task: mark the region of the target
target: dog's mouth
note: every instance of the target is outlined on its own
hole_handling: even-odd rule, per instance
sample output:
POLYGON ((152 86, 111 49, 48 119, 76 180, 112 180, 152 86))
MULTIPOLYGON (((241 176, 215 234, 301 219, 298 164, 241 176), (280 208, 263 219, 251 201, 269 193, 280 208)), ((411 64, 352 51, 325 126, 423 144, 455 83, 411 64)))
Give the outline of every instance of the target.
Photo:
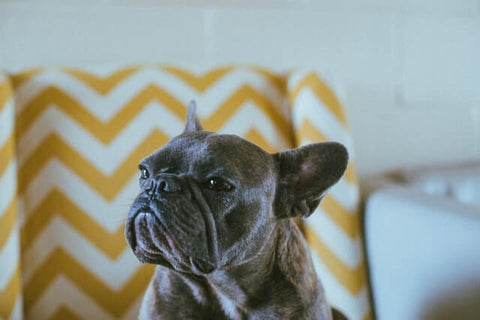
POLYGON ((127 226, 126 233, 127 240, 137 257, 141 262, 162 265, 180 272, 192 272, 196 274, 207 274, 213 271, 215 267, 210 263, 201 259, 192 257, 186 254, 175 239, 167 230, 163 223, 158 219, 153 211, 147 208, 141 208, 127 226))

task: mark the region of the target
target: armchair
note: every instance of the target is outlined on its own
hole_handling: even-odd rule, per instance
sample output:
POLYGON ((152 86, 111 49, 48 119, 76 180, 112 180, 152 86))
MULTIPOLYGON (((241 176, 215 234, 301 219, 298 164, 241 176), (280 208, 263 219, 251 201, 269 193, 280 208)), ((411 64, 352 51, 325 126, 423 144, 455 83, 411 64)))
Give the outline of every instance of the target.
POLYGON ((0 73, 0 319, 137 319, 139 304, 153 271, 152 265, 141 265, 126 245, 123 233, 123 223, 133 196, 138 188, 137 167, 139 161, 182 130, 188 101, 195 98, 199 104, 198 114, 206 130, 233 133, 244 137, 271 152, 319 141, 334 140, 346 145, 352 157, 345 176, 324 199, 321 208, 304 223, 305 235, 311 246, 317 268, 326 290, 329 302, 352 320, 360 320, 369 318, 368 293, 360 234, 358 186, 356 179, 351 139, 343 107, 326 80, 316 72, 299 70, 283 75, 255 67, 237 66, 220 67, 201 74, 166 65, 120 67, 75 68, 37 68, 12 74, 0 73))

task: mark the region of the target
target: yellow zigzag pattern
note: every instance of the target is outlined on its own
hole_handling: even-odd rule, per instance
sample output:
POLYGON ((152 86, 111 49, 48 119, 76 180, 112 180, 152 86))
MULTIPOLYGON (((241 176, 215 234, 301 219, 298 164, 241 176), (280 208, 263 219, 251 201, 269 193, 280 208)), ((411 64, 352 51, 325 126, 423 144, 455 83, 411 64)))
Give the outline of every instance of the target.
MULTIPOLYGON (((115 87, 140 69, 140 67, 136 66, 122 69, 106 77, 100 77, 95 74, 76 69, 64 69, 62 70, 88 85, 92 89, 103 95, 107 94, 115 87)), ((218 81, 223 77, 232 71, 235 68, 231 66, 215 69, 202 75, 195 75, 182 69, 171 66, 160 66, 159 68, 170 73, 200 92, 204 92, 212 85, 218 81)))
POLYGON ((0 317, 7 319, 10 317, 11 312, 12 312, 16 302, 20 296, 21 292, 20 287, 21 289, 21 280, 20 267, 18 263, 15 271, 11 278, 9 282, 3 290, 0 289, 0 317))
MULTIPOLYGON (((342 107, 340 103, 333 93, 321 79, 314 73, 310 73, 298 83, 290 95, 292 105, 300 92, 306 88, 310 88, 314 93, 318 99, 321 99, 325 106, 346 126, 346 119, 342 107)), ((358 210, 347 210, 340 204, 328 193, 321 203, 321 207, 326 214, 351 238, 358 238, 360 229, 358 210)), ((329 140, 311 123, 309 119, 304 119, 297 131, 297 136, 298 141, 306 139, 310 141, 321 142, 329 140)), ((352 184, 356 184, 357 180, 354 168, 351 161, 345 174, 345 179, 352 184)))
POLYGON ((268 143, 262 136, 258 131, 252 128, 246 133, 244 138, 257 145, 268 152, 271 153, 277 152, 278 150, 268 143))
MULTIPOLYGON (((356 268, 349 267, 339 258, 329 248, 318 235, 319 230, 314 230, 307 222, 304 226, 304 233, 309 244, 319 257, 322 262, 329 271, 344 288, 355 297, 367 286, 366 275, 366 267, 363 260, 356 268)), ((311 90, 315 96, 322 104, 336 119, 344 128, 348 135, 348 126, 343 108, 339 101, 324 81, 319 78, 316 74, 312 72, 303 77, 295 87, 289 93, 290 104, 295 108, 296 98, 305 90, 311 90)), ((360 222, 359 206, 357 202, 355 210, 348 210, 343 207, 328 193, 321 204, 322 211, 327 215, 343 230, 346 235, 352 239, 359 239, 361 229, 360 222)), ((297 143, 305 140, 314 141, 327 141, 325 135, 321 132, 321 128, 317 128, 309 119, 303 119, 299 128, 296 128, 296 133, 297 143)), ((357 185, 357 179, 355 169, 351 161, 343 178, 353 186, 357 185)), ((364 306, 367 311, 363 314, 356 314, 357 312, 352 310, 350 311, 356 319, 361 319, 366 320, 371 318, 371 314, 368 310, 368 306, 364 306)), ((335 301, 336 305, 342 306, 342 301, 335 301)))
POLYGON ((345 264, 331 252, 325 244, 311 227, 304 225, 304 233, 307 240, 310 245, 315 251, 326 265, 329 270, 342 285, 355 296, 366 284, 366 280, 365 276, 366 272, 364 264, 362 263, 357 267, 353 269, 349 267, 345 264))
POLYGON ((124 237, 124 224, 112 233, 106 230, 86 213, 58 190, 54 189, 43 200, 41 204, 33 210, 21 231, 22 251, 24 252, 28 251, 32 244, 42 233, 44 229, 48 227, 53 218, 60 216, 66 221, 84 237, 91 242, 100 250, 112 260, 116 260, 126 248, 126 243, 124 237))
POLYGON ((81 318, 76 315, 69 309, 63 306, 60 306, 54 314, 48 319, 51 320, 63 320, 67 319, 72 320, 82 320, 82 318, 81 318))
POLYGON ((320 206, 327 215, 351 238, 354 239, 359 236, 359 218, 357 210, 347 210, 336 201, 331 195, 332 194, 327 194, 320 204, 320 206))
POLYGON ((5 211, 0 215, 0 252, 12 234, 14 230, 16 222, 17 214, 17 205, 15 197, 7 207, 5 211))
MULTIPOLYGON (((5 107, 7 102, 11 97, 11 89, 9 83, 6 81, 4 81, 0 83, 0 112, 3 111, 4 107, 5 107)), ((0 80, 1 82, 1 78, 0 80)))
MULTIPOLYGON (((0 318, 8 319, 10 316, 16 303, 21 296, 21 282, 20 265, 19 261, 5 261, 0 261, 0 267, 8 265, 15 266, 15 271, 4 288, 0 288, 0 318)), ((10 238, 14 236, 15 228, 17 224, 17 202, 14 196, 7 205, 5 210, 0 213, 0 253, 10 238)), ((14 162, 15 150, 14 135, 10 131, 6 140, 3 145, 0 145, 0 179, 5 179, 4 174, 7 168, 14 162)), ((7 103, 12 99, 12 91, 8 80, 0 81, 0 112, 6 111, 5 108, 8 108, 7 103)), ((13 187, 14 181, 8 181, 10 186, 13 187)), ((0 126, 6 125, 0 122, 0 126)), ((5 271, 0 269, 0 272, 5 271)))
POLYGON ((139 70, 139 67, 128 67, 130 68, 125 68, 113 73, 106 77, 100 77, 88 72, 85 72, 81 70, 68 68, 62 70, 88 85, 92 89, 103 95, 107 94, 114 88, 119 84, 129 77, 134 73, 139 70))
MULTIPOLYGON (((67 165, 90 185, 97 192, 103 195, 107 200, 112 200, 115 196, 124 186, 129 181, 136 171, 136 164, 146 155, 168 141, 168 137, 164 134, 158 131, 154 131, 149 136, 142 144, 137 147, 115 172, 108 176, 104 174, 91 164, 80 154, 55 134, 50 134, 25 162, 20 169, 19 186, 20 193, 23 193, 28 185, 38 173, 51 158, 57 158, 67 165)), ((212 119, 215 121, 227 121, 235 110, 224 108, 225 112, 212 119)), ((250 93, 253 95, 252 100, 265 107, 266 110, 271 111, 273 106, 265 103, 259 95, 254 95, 254 91, 250 93)), ((269 149, 273 149, 264 140, 260 141, 258 133, 251 137, 258 141, 269 149)), ((237 101, 235 95, 229 98, 238 102, 238 108, 242 103, 237 101)), ((212 121, 206 121, 207 125, 212 121)))
MULTIPOLYGON (((347 210, 332 197, 331 194, 328 194, 322 201, 320 206, 327 215, 351 238, 357 238, 360 230, 359 221, 358 210, 347 210)), ((308 119, 304 119, 298 131, 298 137, 316 142, 320 142, 327 141, 326 137, 314 127, 308 119)), ((356 179, 352 163, 350 163, 345 174, 345 179, 355 185, 356 179)))
POLYGON ((48 87, 27 104, 17 118, 17 124, 16 131, 17 137, 22 136, 29 127, 52 105, 59 109, 76 121, 99 140, 105 144, 110 143, 123 129, 132 120, 141 112, 148 103, 155 100, 169 107, 169 109, 181 119, 186 110, 184 105, 174 97, 164 90, 153 85, 149 85, 141 92, 124 106, 112 119, 107 122, 103 122, 97 118, 79 102, 63 91, 53 86, 48 87))
POLYGON ((0 177, 2 176, 5 171, 11 163, 14 156, 14 134, 12 133, 6 141, 4 145, 0 147, 0 177))
POLYGON ((154 265, 144 265, 140 266, 137 272, 122 286, 120 290, 114 290, 104 284, 102 280, 95 276, 91 272, 64 250, 59 248, 55 250, 35 272, 31 279, 25 286, 25 293, 24 298, 26 310, 30 308, 39 300, 43 293, 58 276, 63 275, 76 286, 89 296, 101 306, 115 317, 121 317, 132 305, 132 304, 144 291, 153 274, 154 269, 154 265))
MULTIPOLYGON (((138 65, 121 69, 107 76, 102 77, 90 72, 86 72, 82 70, 71 68, 58 69, 70 75, 81 81, 100 94, 105 95, 109 93, 115 87, 141 69, 138 65)), ((212 70, 201 75, 196 75, 183 69, 166 65, 162 65, 157 68, 170 73, 201 93, 207 91, 210 87, 232 71, 238 69, 238 67, 230 66, 220 67, 212 70)), ((247 66, 244 68, 255 72, 265 77, 271 83, 277 87, 282 92, 286 92, 286 83, 285 79, 265 69, 258 67, 251 67, 247 66)), ((42 71, 40 67, 15 74, 12 81, 13 86, 15 89, 31 79, 42 71)))
POLYGON ((338 99, 331 89, 328 86, 316 73, 312 72, 302 79, 298 84, 289 94, 289 98, 292 104, 292 105, 298 96, 300 92, 306 89, 306 88, 310 88, 314 93, 319 101, 321 101, 340 122, 347 128, 347 123, 346 118, 343 107, 338 99))
POLYGON ((112 200, 123 188, 131 179, 137 171, 137 166, 141 159, 158 148, 158 146, 167 142, 169 138, 165 134, 158 130, 154 130, 149 135, 128 157, 112 174, 107 175, 99 170, 71 146, 56 134, 52 133, 35 150, 20 168, 22 173, 19 177, 19 187, 20 193, 24 193, 25 190, 35 177, 50 160, 55 158, 59 160, 85 181, 91 188, 108 200, 112 200))
MULTIPOLYGON (((90 133, 105 144, 109 143, 122 131, 124 127, 138 115, 149 102, 156 101, 161 103, 180 119, 184 119, 186 112, 186 106, 176 98, 160 87, 153 85, 149 85, 141 92, 124 106, 112 119, 105 123, 99 120, 79 102, 63 91, 53 86, 48 87, 35 98, 27 104, 23 111, 19 114, 16 120, 18 124, 16 130, 17 136, 22 136, 25 132, 50 106, 54 105, 80 124, 90 133)), ((227 99, 222 103, 211 117, 201 120, 205 128, 212 131, 218 131, 226 120, 238 111, 245 102, 250 101, 254 102, 258 108, 271 118, 278 127, 280 132, 288 138, 292 138, 292 129, 290 123, 282 117, 275 107, 265 96, 249 85, 244 85, 237 90, 227 99)))
POLYGON ((234 69, 234 67, 230 66, 215 69, 203 75, 195 75, 189 72, 182 69, 170 66, 163 66, 162 69, 174 75, 189 85, 194 88, 199 92, 204 92, 214 84, 234 69))
POLYGON ((42 72, 43 68, 34 68, 26 70, 16 73, 17 74, 10 75, 10 79, 13 89, 15 90, 19 87, 24 83, 29 81, 31 79, 36 75, 42 72))

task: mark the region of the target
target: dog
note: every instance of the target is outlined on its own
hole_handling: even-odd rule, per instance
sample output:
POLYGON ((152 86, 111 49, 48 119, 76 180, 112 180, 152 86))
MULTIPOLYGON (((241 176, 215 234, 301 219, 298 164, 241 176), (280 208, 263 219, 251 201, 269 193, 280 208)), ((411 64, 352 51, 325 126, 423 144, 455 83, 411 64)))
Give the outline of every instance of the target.
POLYGON ((326 300, 325 292, 315 272, 306 242, 292 218, 297 217, 305 218, 312 214, 328 191, 343 175, 348 162, 348 153, 343 145, 333 142, 316 143, 283 152, 272 154, 237 136, 204 131, 197 117, 195 102, 190 102, 184 132, 171 140, 164 146, 140 162, 140 192, 132 204, 126 223, 125 234, 128 244, 141 262, 157 265, 141 306, 139 319, 319 319, 323 320, 342 319, 341 315, 331 309, 326 300))

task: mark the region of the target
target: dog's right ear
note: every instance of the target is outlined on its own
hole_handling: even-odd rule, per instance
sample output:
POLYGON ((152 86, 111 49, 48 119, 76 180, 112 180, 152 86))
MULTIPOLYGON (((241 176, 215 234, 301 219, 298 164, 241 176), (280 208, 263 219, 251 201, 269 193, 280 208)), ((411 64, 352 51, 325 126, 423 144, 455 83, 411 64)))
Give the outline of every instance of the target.
POLYGON ((275 154, 274 158, 277 163, 278 175, 277 191, 275 196, 274 209, 277 218, 308 217, 316 209, 322 199, 326 194, 330 187, 334 185, 341 177, 345 171, 348 163, 348 154, 346 149, 343 145, 333 142, 325 142, 307 145, 296 149, 275 154))
POLYGON ((196 114, 196 103, 193 99, 189 104, 188 108, 187 117, 185 128, 183 133, 193 132, 197 131, 201 131, 204 129, 203 128, 200 123, 196 114))

